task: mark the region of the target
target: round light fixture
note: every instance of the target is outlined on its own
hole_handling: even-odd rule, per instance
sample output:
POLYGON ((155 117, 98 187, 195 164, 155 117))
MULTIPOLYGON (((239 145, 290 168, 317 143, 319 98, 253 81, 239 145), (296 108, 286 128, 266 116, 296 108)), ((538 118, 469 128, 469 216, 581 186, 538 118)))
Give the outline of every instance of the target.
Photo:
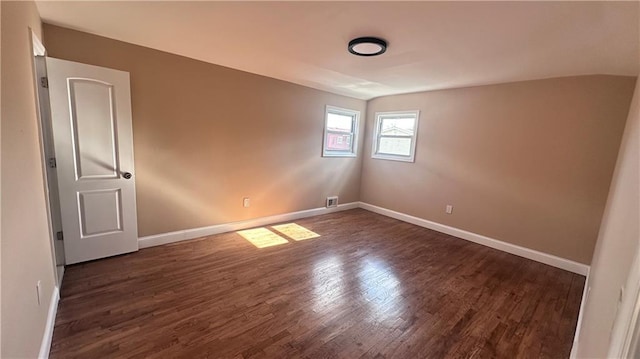
POLYGON ((386 51, 387 47, 387 42, 379 38, 371 37, 361 37, 352 40, 349 42, 348 49, 349 52, 355 55, 362 56, 376 56, 382 54, 386 51))

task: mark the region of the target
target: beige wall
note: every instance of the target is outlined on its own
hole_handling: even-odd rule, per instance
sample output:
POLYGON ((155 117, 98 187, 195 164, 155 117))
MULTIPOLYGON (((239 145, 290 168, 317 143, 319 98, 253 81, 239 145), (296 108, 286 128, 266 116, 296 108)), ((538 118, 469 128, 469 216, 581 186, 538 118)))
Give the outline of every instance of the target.
POLYGON ((38 36, 42 32, 39 15, 33 2, 11 2, 1 1, 1 42, 2 52, 1 75, 2 102, 1 115, 1 192, 2 198, 1 205, 2 225, 1 232, 2 340, 2 351, 0 356, 4 358, 37 358, 44 331, 48 309, 54 288, 54 274, 46 208, 34 84, 31 56, 30 26, 38 36), (39 279, 42 285, 42 302, 38 306, 36 294, 36 284, 39 279))
POLYGON ((325 104, 361 110, 364 116, 365 102, 182 57, 126 43, 45 24, 45 39, 49 56, 131 72, 132 101, 139 235, 143 236, 319 207, 323 207, 327 195, 339 195, 341 203, 357 201, 359 194, 361 158, 321 158, 325 104), (251 198, 251 208, 243 208, 241 199, 246 196, 251 198))
POLYGON ((586 264, 590 263, 636 78, 609 76, 582 76, 391 96, 370 100, 367 109, 367 126, 361 190, 361 201, 433 221, 586 264), (415 163, 396 162, 370 159, 371 139, 375 111, 421 110, 415 163), (447 215, 444 210, 447 203, 454 206, 453 214, 447 215))
POLYGON ((639 223, 640 209, 640 84, 637 84, 633 101, 627 122, 609 195, 593 259, 588 285, 591 289, 585 304, 577 354, 577 358, 603 358, 607 356, 611 332, 618 306, 620 288, 625 285, 630 272, 633 258, 640 248, 640 227, 639 223))

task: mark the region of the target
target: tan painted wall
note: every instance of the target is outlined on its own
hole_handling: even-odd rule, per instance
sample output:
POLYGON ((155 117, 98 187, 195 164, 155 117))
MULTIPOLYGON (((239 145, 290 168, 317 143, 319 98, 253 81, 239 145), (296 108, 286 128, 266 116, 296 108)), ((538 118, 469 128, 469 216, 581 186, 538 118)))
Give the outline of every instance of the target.
POLYGON ((626 282, 631 269, 633 257, 640 248, 640 82, 636 87, 633 101, 627 122, 603 218, 591 268, 588 285, 591 289, 585 304, 577 354, 577 358, 603 358, 607 356, 612 328, 617 310, 620 289, 626 282))
POLYGON ((619 145, 636 78, 609 76, 583 76, 428 92, 378 98, 368 102, 365 153, 362 174, 361 201, 433 221, 579 262, 589 264, 595 244, 619 145), (371 140, 375 111, 421 110, 415 164, 371 159, 371 140), (447 204, 454 205, 453 214, 447 215, 444 210, 447 204))
POLYGON ((361 158, 321 158, 325 104, 361 110, 364 116, 365 102, 146 48, 55 26, 44 25, 47 52, 53 57, 123 70, 131 73, 132 100, 139 234, 143 236, 319 207, 323 207, 327 195, 339 195, 341 203, 357 201, 359 193, 361 158), (251 198, 251 208, 241 207, 244 196, 251 198))
POLYGON ((2 351, 0 356, 4 358, 34 358, 38 355, 46 321, 48 309, 54 288, 54 274, 46 208, 44 186, 32 64, 32 57, 29 26, 36 34, 41 35, 41 26, 38 12, 33 2, 2 2, 1 41, 2 52, 1 75, 2 102, 1 115, 1 192, 2 198, 1 205, 2 225, 1 232, 2 340, 2 351), (39 279, 42 284, 42 302, 38 306, 36 294, 36 283, 39 279))

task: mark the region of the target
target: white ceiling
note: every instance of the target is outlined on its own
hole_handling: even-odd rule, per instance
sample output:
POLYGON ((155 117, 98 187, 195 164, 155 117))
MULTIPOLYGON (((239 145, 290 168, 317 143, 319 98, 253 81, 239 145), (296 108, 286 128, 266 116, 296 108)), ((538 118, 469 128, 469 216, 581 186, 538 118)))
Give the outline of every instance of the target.
POLYGON ((574 75, 595 74, 639 75, 639 2, 308 2, 128 2, 75 2, 39 1, 38 6, 43 21, 204 61, 336 93, 364 99, 391 94, 574 75), (358 36, 380 36, 389 42, 388 52, 378 57, 358 57, 347 53, 347 42, 358 36))

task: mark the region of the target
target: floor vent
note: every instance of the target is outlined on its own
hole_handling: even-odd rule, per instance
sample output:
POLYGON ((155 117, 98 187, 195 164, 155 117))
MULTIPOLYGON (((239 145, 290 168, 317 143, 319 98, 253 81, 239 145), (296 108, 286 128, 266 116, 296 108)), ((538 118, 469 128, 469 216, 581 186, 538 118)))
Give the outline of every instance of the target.
POLYGON ((338 196, 334 196, 332 197, 327 197, 326 203, 326 207, 328 208, 333 207, 337 207, 338 203, 338 196))

